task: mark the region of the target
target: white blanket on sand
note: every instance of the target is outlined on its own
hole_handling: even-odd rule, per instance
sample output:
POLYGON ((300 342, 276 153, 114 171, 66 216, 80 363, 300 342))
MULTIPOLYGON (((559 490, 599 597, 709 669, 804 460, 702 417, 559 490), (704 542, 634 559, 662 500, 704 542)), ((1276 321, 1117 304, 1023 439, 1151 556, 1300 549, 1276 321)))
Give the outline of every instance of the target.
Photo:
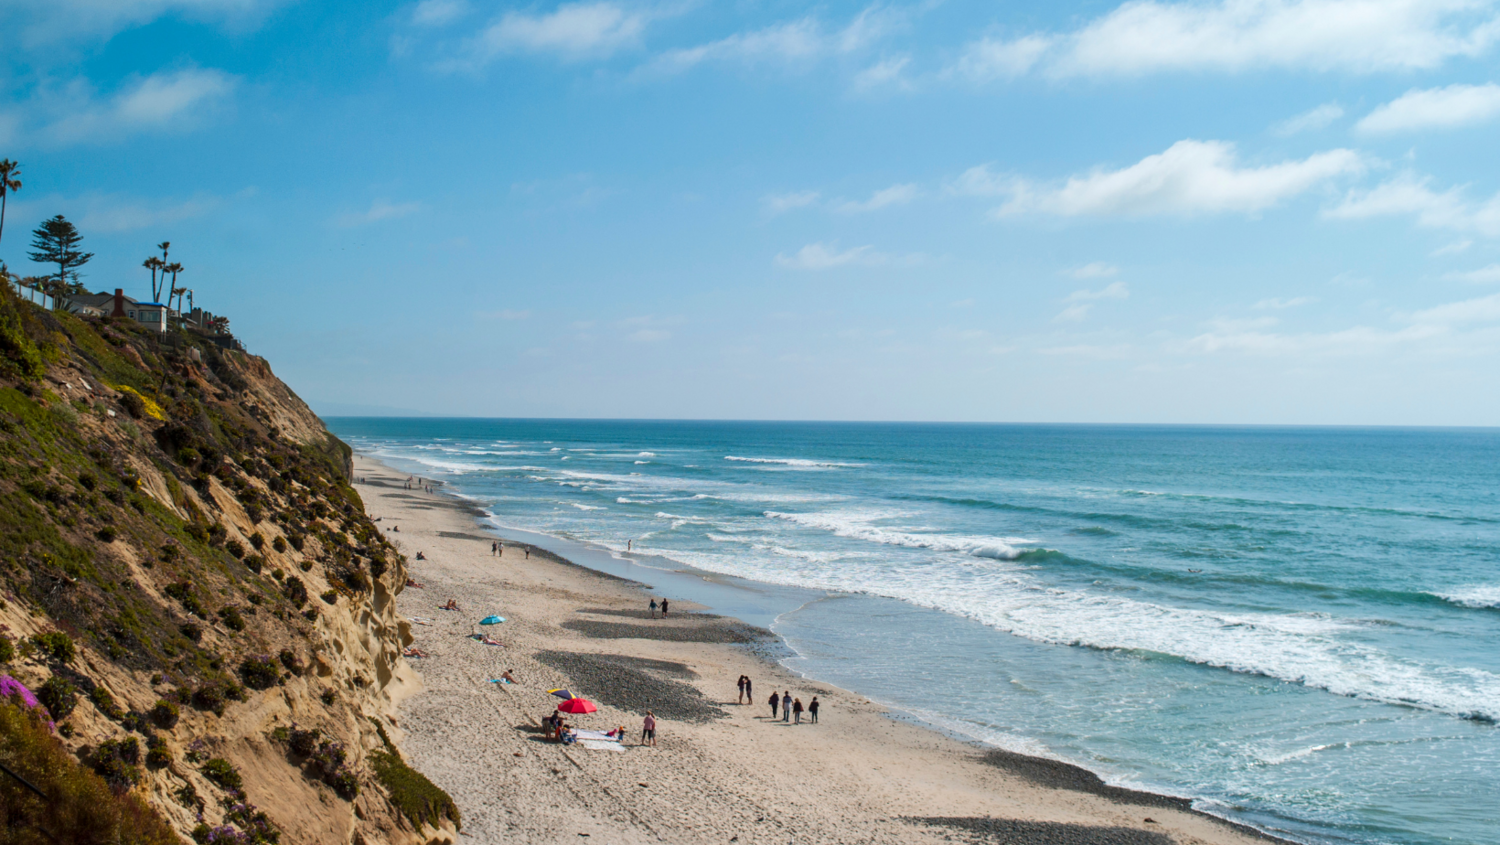
POLYGON ((617 742, 612 741, 602 741, 596 740, 580 739, 577 743, 586 749, 593 750, 605 750, 622 752, 626 749, 617 742))

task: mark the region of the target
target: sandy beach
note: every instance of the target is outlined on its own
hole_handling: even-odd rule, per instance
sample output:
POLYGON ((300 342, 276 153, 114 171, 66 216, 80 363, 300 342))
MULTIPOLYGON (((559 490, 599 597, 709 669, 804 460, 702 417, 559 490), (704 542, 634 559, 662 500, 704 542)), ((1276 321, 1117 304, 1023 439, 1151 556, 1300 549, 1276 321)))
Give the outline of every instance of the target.
POLYGON ((477 509, 449 495, 404 489, 405 474, 358 456, 354 468, 368 513, 410 559, 411 577, 423 587, 408 587, 398 598, 398 611, 410 621, 413 645, 429 656, 411 660, 425 687, 400 706, 401 745, 412 764, 452 794, 463 814, 463 840, 476 842, 867 843, 959 842, 1014 843, 1251 843, 1267 839, 1192 810, 1182 800, 1106 787, 1090 774, 1063 764, 984 749, 889 717, 883 707, 844 690, 798 677, 763 657, 756 647, 769 633, 673 600, 671 619, 651 619, 644 588, 508 542, 499 558, 490 551, 498 536, 479 526, 477 509), (629 735, 622 751, 545 741, 540 724, 558 702, 546 690, 565 687, 599 705, 599 712, 570 718, 573 726, 604 731, 623 725, 629 735), (773 688, 822 705, 819 724, 773 722, 766 702, 773 688), (658 716, 657 746, 638 745, 644 709, 658 716), (743 673, 754 681, 754 704, 738 705, 736 679, 743 673), (477 622, 490 613, 505 616, 505 623, 481 628, 477 622), (469 638, 482 630, 503 643, 493 647, 469 638), (490 683, 508 669, 517 684, 490 683), (461 611, 438 609, 453 598, 461 611))

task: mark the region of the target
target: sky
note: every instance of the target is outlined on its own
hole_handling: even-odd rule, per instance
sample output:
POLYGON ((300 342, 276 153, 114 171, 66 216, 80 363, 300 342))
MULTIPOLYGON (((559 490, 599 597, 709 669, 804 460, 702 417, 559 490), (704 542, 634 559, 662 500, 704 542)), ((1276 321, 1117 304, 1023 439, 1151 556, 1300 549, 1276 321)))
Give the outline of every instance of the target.
POLYGON ((149 298, 150 274, 140 264, 165 239, 197 304, 229 317, 233 332, 321 413, 533 417, 1500 426, 1500 0, 1114 0, 869 2, 368 0, 5 0, 0 9, 0 156, 21 162, 23 188, 9 197, 0 255, 14 272, 45 273, 26 258, 29 229, 59 213, 76 223, 95 258, 84 270, 86 286, 149 298))

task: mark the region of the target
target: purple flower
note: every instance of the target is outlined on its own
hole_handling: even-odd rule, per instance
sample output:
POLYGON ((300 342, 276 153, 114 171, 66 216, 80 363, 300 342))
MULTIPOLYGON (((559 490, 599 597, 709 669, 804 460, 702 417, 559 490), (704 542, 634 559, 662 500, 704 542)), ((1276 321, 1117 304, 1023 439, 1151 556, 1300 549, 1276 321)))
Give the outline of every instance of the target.
POLYGON ((28 708, 35 709, 41 706, 39 701, 36 697, 25 685, 8 675, 0 674, 0 698, 9 698, 16 695, 20 696, 22 703, 28 708))

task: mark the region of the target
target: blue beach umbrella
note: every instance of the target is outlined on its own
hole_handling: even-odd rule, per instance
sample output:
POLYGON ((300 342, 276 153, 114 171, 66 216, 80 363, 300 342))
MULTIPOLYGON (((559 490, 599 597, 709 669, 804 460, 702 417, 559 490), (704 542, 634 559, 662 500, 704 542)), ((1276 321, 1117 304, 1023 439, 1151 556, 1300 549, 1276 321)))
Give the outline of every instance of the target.
POLYGON ((490 625, 502 623, 506 621, 504 618, 497 615, 490 615, 479 621, 479 624, 484 625, 490 625))
POLYGON ((557 689, 548 690, 548 693, 552 695, 569 701, 575 697, 571 692, 563 688, 559 688, 557 689))

